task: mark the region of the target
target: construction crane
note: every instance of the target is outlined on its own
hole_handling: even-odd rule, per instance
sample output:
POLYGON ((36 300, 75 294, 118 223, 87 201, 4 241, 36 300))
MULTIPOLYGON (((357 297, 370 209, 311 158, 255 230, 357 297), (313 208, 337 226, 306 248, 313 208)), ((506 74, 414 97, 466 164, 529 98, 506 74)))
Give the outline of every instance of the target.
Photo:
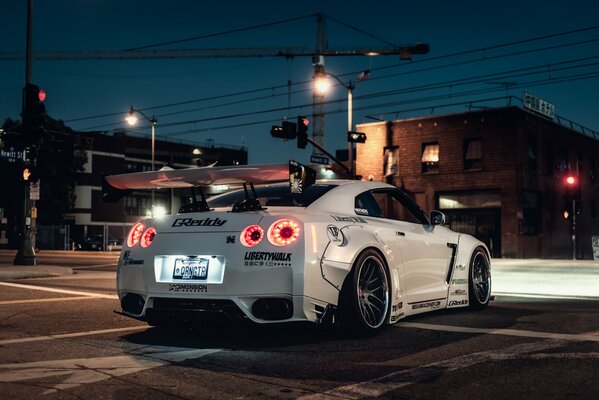
MULTIPOLYGON (((316 45, 314 49, 299 47, 216 48, 149 49, 147 48, 127 50, 58 51, 35 52, 31 57, 35 60, 135 60, 168 59, 228 58, 271 57, 293 58, 306 56, 311 57, 314 70, 314 78, 325 75, 324 61, 325 57, 368 56, 389 55, 398 55, 403 60, 410 60, 412 55, 429 53, 429 47, 428 43, 417 43, 413 45, 397 46, 387 42, 390 47, 371 49, 328 49, 325 27, 325 16, 319 13, 315 15, 317 24, 316 45)), ((324 94, 314 91, 313 98, 312 132, 313 140, 324 148, 324 94)), ((0 61, 23 60, 26 55, 16 52, 0 52, 0 61)), ((318 149, 314 153, 321 153, 318 149)))

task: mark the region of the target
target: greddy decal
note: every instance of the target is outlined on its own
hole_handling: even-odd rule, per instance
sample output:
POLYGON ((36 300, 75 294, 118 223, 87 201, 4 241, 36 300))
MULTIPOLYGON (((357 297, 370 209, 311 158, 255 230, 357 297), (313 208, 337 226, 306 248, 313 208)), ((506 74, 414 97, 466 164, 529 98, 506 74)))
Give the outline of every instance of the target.
POLYGON ((439 308, 439 307, 441 303, 440 301, 428 301, 430 302, 426 302, 415 304, 412 305, 412 309, 414 310, 426 308, 433 309, 439 308))
POLYGON ((222 220, 218 217, 214 219, 208 218, 202 220, 190 218, 178 218, 173 221, 172 227, 191 226, 195 227, 196 226, 217 226, 219 227, 225 224, 228 220, 222 220))
POLYGON ((170 283, 169 286, 169 291, 174 292, 198 293, 208 293, 208 286, 205 284, 188 284, 170 283))
POLYGON ((450 301, 448 305, 449 307, 453 306, 466 305, 468 304, 468 300, 466 299, 462 300, 450 301))
POLYGON ((341 216, 331 215, 332 218, 336 221, 350 222, 359 223, 366 223, 368 222, 364 219, 359 217, 341 216))

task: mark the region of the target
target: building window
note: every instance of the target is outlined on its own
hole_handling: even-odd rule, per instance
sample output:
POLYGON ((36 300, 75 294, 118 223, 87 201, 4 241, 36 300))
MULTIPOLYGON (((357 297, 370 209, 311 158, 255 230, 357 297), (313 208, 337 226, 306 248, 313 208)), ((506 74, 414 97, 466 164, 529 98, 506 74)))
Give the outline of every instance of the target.
POLYGON ((549 143, 546 147, 545 156, 545 160, 546 160, 544 168, 546 175, 551 176, 553 175, 555 168, 555 164, 554 149, 553 144, 549 143))
POLYGON ((522 190, 522 213, 520 223, 520 235, 535 236, 541 234, 541 210, 539 194, 537 192, 522 190))
POLYGON ((149 197, 135 196, 126 196, 124 199, 124 210, 126 215, 135 216, 139 216, 146 215, 150 209, 151 200, 149 197))
POLYGON ((399 162, 399 150, 398 146, 389 146, 384 148, 384 169, 385 173, 384 176, 387 177, 397 175, 399 170, 398 166, 399 162))
POLYGON ((438 141, 434 143, 426 143, 422 145, 422 156, 421 160, 422 170, 423 173, 438 172, 439 162, 439 146, 438 141))
POLYGON ((464 139, 464 170, 482 170, 482 141, 479 137, 474 139, 464 139))
POLYGON ((535 140, 531 139, 528 144, 528 161, 529 171, 537 171, 538 169, 537 161, 538 157, 537 144, 535 140))

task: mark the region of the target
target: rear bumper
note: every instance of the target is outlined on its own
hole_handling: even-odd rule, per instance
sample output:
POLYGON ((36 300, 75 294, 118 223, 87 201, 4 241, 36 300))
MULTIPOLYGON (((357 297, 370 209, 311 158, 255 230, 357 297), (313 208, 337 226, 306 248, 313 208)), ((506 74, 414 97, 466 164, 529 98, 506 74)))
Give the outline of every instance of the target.
POLYGON ((190 322, 211 319, 230 321, 249 321, 262 324, 300 321, 318 323, 323 322, 323 316, 329 304, 304 296, 273 295, 263 296, 244 296, 192 297, 165 296, 164 294, 148 294, 123 291, 119 293, 121 300, 122 314, 129 317, 149 322, 151 324, 157 320, 164 321, 169 320, 183 322, 190 322))

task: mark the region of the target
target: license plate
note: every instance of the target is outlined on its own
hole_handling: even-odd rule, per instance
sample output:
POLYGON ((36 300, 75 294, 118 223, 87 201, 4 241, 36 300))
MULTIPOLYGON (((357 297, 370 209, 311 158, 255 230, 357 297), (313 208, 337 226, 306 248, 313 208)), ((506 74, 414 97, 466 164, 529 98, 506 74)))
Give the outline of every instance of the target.
POLYGON ((208 259, 204 258, 191 258, 187 259, 176 259, 173 274, 173 279, 192 280, 204 280, 207 278, 208 268, 208 259))

